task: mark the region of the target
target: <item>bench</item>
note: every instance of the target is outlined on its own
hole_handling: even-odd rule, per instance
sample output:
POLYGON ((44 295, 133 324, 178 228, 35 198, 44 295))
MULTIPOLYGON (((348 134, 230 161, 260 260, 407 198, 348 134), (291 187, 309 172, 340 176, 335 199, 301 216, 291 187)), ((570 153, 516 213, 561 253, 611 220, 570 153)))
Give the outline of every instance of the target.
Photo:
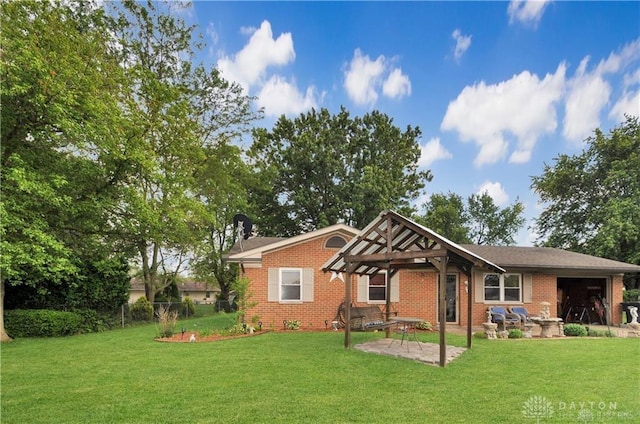
POLYGON ((382 311, 381 311, 379 307, 374 305, 375 306, 351 307, 351 329, 355 331, 372 331, 385 329, 395 324, 395 321, 386 321, 382 311))

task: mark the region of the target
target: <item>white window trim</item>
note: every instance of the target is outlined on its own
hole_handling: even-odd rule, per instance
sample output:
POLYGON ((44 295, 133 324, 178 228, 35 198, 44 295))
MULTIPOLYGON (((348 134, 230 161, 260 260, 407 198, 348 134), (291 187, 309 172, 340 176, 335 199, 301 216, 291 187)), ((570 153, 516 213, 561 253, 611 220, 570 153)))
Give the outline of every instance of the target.
POLYGON ((278 276, 279 276, 278 284, 279 302, 282 303, 303 303, 304 296, 303 295, 303 277, 304 277, 302 268, 279 268, 278 276), (283 292, 282 287, 283 286, 282 279, 283 272, 290 272, 295 270, 299 275, 299 280, 300 294, 299 299, 283 299, 282 296, 283 292))
MULTIPOLYGON (((382 273, 378 273, 378 275, 383 275, 385 280, 385 286, 384 284, 385 294, 385 299, 383 300, 373 300, 369 299, 370 291, 370 276, 367 276, 367 303, 370 304, 386 304, 387 297, 389 296, 388 290, 387 289, 389 285, 387 279, 387 273, 385 272, 380 272, 382 273)), ((377 287, 381 287, 379 286, 374 286, 377 287)))
POLYGON ((485 303, 490 304, 502 304, 506 303, 513 304, 522 304, 523 294, 523 275, 519 273, 508 273, 502 274, 488 273, 484 273, 482 279, 482 292, 483 298, 485 303), (513 275, 517 275, 519 278, 519 300, 505 300, 505 291, 504 280, 505 276, 510 276, 513 275), (499 300, 489 300, 485 298, 485 290, 486 288, 485 283, 485 279, 487 275, 499 275, 499 300))

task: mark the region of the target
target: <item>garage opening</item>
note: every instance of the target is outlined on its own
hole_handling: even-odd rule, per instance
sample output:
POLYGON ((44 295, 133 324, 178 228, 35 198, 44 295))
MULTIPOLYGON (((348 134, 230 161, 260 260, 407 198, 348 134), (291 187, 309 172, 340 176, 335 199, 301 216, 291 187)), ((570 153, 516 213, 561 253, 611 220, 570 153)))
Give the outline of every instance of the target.
POLYGON ((557 278, 558 302, 558 315, 567 323, 598 324, 603 325, 607 323, 606 318, 605 304, 607 284, 606 278, 557 278))

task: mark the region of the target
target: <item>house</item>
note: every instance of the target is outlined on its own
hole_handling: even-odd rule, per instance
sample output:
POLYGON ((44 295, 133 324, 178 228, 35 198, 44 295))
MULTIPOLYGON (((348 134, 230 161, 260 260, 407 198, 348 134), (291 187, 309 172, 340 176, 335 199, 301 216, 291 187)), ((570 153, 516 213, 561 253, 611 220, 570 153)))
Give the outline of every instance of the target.
MULTIPOLYGON (((200 303, 211 304, 215 302, 217 293, 220 291, 218 287, 213 287, 204 283, 191 280, 177 282, 177 287, 180 294, 181 301, 184 301, 188 297, 196 304, 200 303)), ((129 299, 129 303, 134 303, 141 297, 145 296, 145 290, 143 281, 134 278, 131 281, 131 285, 129 299)))
POLYGON ((540 311, 540 302, 549 302, 551 314, 569 321, 589 323, 602 322, 606 316, 610 324, 621 324, 622 277, 625 272, 640 272, 640 266, 551 248, 529 247, 458 245, 422 226, 393 212, 385 211, 363 231, 339 224, 290 238, 251 238, 235 246, 226 257, 226 261, 240 264, 240 273, 249 279, 252 306, 246 316, 254 321, 262 321, 264 327, 281 328, 287 320, 299 320, 303 328, 330 328, 333 320, 340 321, 345 299, 345 256, 354 248, 372 256, 366 259, 361 255, 350 281, 350 301, 357 306, 378 305, 384 309, 389 305, 391 313, 401 316, 417 317, 433 323, 438 323, 438 287, 441 273, 429 265, 438 251, 452 252, 452 259, 445 271, 446 323, 479 326, 487 320, 486 311, 490 305, 523 305, 532 313, 540 311), (383 242, 383 233, 388 229, 393 238, 394 248, 406 249, 390 256, 391 238, 383 242), (393 272, 381 272, 383 257, 393 272), (401 223, 402 230, 384 222, 401 223), (606 309, 598 308, 603 302, 611 306, 606 309), (420 253, 420 249, 433 250, 427 253, 420 253))

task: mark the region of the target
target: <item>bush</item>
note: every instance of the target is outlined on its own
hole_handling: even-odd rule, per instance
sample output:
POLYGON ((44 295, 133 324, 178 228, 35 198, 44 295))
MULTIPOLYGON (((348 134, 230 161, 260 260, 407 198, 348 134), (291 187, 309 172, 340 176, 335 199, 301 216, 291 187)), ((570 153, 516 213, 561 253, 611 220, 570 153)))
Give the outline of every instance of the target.
POLYGON ((610 330, 599 330, 591 328, 588 328, 588 336, 591 337, 614 337, 617 335, 610 330))
POLYGON ((640 289, 633 289, 629 290, 625 290, 623 293, 623 301, 626 302, 636 302, 640 301, 640 289))
POLYGON ((508 332, 508 338, 512 339, 518 338, 522 338, 524 334, 521 329, 510 329, 508 332))
POLYGON ((431 331, 433 328, 432 324, 431 323, 427 321, 424 321, 417 324, 416 323, 416 328, 419 329, 423 330, 427 330, 431 331))
POLYGON ((134 321, 153 321, 154 311, 152 306, 145 296, 142 296, 132 305, 131 310, 131 316, 134 321))
POLYGON ((583 337, 587 336, 587 330, 583 325, 577 324, 566 324, 564 327, 564 334, 567 336, 572 336, 583 337))
POLYGON ((5 312, 5 327, 8 334, 12 337, 54 337, 65 336, 82 333, 83 319, 81 315, 74 312, 47 310, 9 310, 5 312))
POLYGON ((189 297, 185 297, 185 298, 182 303, 181 308, 181 312, 182 316, 187 318, 189 317, 193 317, 195 314, 195 306, 193 302, 189 297))

